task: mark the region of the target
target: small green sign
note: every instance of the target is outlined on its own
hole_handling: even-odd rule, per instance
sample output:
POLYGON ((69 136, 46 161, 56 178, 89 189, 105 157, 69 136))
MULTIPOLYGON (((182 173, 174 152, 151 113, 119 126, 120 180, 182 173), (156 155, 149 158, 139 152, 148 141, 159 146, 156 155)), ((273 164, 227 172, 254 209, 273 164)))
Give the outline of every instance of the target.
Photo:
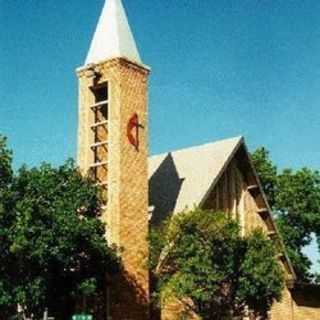
POLYGON ((93 320, 93 316, 91 315, 73 315, 72 318, 72 320, 93 320))

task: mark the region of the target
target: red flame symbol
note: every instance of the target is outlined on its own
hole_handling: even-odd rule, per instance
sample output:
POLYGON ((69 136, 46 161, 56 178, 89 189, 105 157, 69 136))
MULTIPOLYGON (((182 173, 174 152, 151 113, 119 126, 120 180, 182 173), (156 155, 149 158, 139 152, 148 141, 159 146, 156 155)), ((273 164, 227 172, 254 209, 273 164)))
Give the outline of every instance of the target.
POLYGON ((127 126, 127 136, 130 143, 130 144, 134 146, 137 151, 139 151, 139 129, 143 127, 139 124, 139 118, 137 113, 135 113, 130 119, 127 126))

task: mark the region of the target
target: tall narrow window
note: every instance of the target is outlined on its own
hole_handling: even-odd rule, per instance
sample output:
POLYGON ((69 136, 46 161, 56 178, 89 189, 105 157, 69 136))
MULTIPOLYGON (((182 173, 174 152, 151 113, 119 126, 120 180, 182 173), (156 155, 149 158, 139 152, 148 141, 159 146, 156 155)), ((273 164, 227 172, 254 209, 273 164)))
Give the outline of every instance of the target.
MULTIPOLYGON (((106 195, 107 187, 108 161, 108 114, 109 104, 108 97, 109 99, 108 84, 106 83, 98 86, 91 89, 95 99, 95 103, 91 108, 94 114, 93 118, 94 122, 91 126, 94 136, 94 142, 91 147, 93 154, 94 162, 92 166, 92 173, 94 178, 97 182, 102 188, 106 195)), ((106 196, 102 197, 107 201, 106 200, 106 196)))
POLYGON ((92 90, 95 96, 95 101, 98 102, 107 101, 108 99, 108 86, 107 84, 103 84, 103 85, 93 88, 92 90))

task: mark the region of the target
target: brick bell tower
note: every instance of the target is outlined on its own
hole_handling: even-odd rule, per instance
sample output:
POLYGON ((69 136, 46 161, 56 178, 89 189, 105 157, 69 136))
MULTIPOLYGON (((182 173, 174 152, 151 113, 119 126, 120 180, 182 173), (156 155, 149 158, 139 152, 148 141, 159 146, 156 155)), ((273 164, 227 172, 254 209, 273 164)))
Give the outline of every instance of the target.
POLYGON ((107 237, 110 245, 115 244, 122 259, 123 265, 123 271, 119 279, 114 280, 110 290, 110 299, 107 314, 108 319, 119 320, 123 319, 142 320, 149 318, 149 282, 147 261, 148 257, 148 172, 147 168, 148 146, 148 122, 147 83, 150 69, 142 63, 121 0, 106 0, 104 7, 95 32, 87 58, 84 66, 77 70, 79 81, 79 117, 78 140, 78 164, 83 174, 92 176, 101 187, 103 195, 103 219, 107 226, 107 237))

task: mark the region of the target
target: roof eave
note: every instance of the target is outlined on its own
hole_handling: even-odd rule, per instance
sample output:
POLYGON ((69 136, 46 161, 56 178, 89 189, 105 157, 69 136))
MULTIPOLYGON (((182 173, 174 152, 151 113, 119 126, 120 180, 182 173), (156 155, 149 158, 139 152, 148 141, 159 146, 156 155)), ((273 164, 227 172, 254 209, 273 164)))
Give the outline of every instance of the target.
POLYGON ((281 248, 288 265, 292 278, 288 283, 292 280, 294 282, 296 281, 297 277, 293 267, 290 259, 288 256, 282 237, 276 224, 273 217, 271 208, 269 204, 261 183, 260 179, 255 168, 251 157, 247 147, 243 136, 241 136, 238 143, 230 154, 227 160, 217 176, 216 176, 208 190, 201 200, 198 205, 199 207, 203 207, 208 198, 221 177, 240 148, 243 147, 248 158, 248 161, 257 183, 264 201, 274 228, 276 232, 279 237, 281 248))

